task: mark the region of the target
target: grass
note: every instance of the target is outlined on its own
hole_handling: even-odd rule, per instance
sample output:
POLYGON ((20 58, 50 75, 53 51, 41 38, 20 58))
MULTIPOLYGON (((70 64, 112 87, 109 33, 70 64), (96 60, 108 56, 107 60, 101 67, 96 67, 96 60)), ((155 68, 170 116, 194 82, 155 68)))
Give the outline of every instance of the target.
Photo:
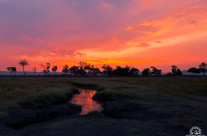
POLYGON ((108 96, 116 96, 125 98, 138 99, 147 99, 155 97, 171 95, 169 96, 186 97, 190 95, 198 95, 207 96, 207 78, 194 78, 170 77, 168 78, 0 78, 0 108, 6 106, 11 105, 23 100, 28 101, 40 98, 44 96, 63 95, 71 91, 74 87, 73 83, 88 84, 96 84, 103 90, 98 92, 98 94, 108 96))
POLYGON ((20 103, 27 102, 31 102, 37 100, 42 100, 47 97, 60 97, 72 92, 75 88, 76 87, 72 86, 70 82, 65 80, 66 79, 44 78, 0 78, 0 108, 5 108, 13 106, 17 106, 20 103))
POLYGON ((174 96, 178 97, 185 98, 191 95, 196 95, 207 96, 207 79, 205 78, 195 78, 175 77, 171 77, 159 78, 156 77, 152 78, 98 78, 82 79, 77 79, 73 80, 76 82, 83 83, 89 83, 98 84, 104 87, 106 91, 100 92, 97 93, 102 94, 122 97, 129 98, 137 99, 144 98, 151 98, 159 96, 174 96))
POLYGON ((185 97, 189 95, 203 95, 207 96, 207 79, 205 78, 192 78, 174 77, 170 77, 168 78, 130 78, 126 79, 122 78, 118 79, 112 79, 112 81, 121 82, 130 84, 146 86, 151 88, 158 93, 162 95, 163 94, 168 95, 179 96, 183 96, 185 97))
MULTIPOLYGON (((152 106, 154 101, 149 101, 153 98, 159 98, 168 96, 179 97, 179 99, 185 99, 189 96, 201 96, 205 99, 207 95, 207 78, 196 78, 174 77, 156 78, 158 77, 150 78, 130 78, 124 77, 126 78, 0 78, 0 116, 6 114, 5 109, 12 107, 17 107, 21 104, 27 103, 33 103, 33 101, 42 101, 50 103, 52 98, 62 97, 78 88, 74 85, 86 84, 84 85, 90 84, 98 90, 97 95, 103 96, 107 98, 113 97, 117 97, 133 99, 138 100, 149 100, 146 102, 152 103, 152 106)), ((171 119, 167 124, 169 126, 176 129, 183 129, 181 128, 189 129, 189 127, 195 124, 205 124, 207 120, 205 116, 207 112, 201 105, 196 106, 188 104, 188 106, 184 106, 180 112, 181 113, 175 113, 175 118, 171 119), (187 107, 190 105, 192 107, 187 107)), ((166 108, 162 112, 166 110, 167 111, 171 108, 176 108, 176 106, 182 106, 182 103, 173 103, 164 101, 162 104, 166 108)), ((134 129, 129 129, 129 135, 142 135, 134 129)), ((200 99, 196 101, 199 105, 200 99)))

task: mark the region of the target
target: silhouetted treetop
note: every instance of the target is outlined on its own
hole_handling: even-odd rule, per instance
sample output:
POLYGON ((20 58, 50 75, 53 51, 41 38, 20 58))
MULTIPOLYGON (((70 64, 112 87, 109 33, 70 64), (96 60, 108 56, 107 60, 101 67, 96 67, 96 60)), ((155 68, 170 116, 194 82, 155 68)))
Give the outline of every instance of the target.
POLYGON ((183 74, 181 70, 177 68, 178 67, 174 65, 170 66, 172 67, 172 75, 177 76, 182 76, 183 74))
POLYGON ((204 62, 203 62, 199 65, 200 71, 201 72, 203 73, 203 76, 207 71, 207 64, 204 62))
POLYGON ((133 76, 137 76, 139 73, 140 72, 139 69, 132 67, 130 70, 130 74, 133 76))
POLYGON ((49 72, 50 67, 50 63, 46 63, 46 65, 40 64, 44 69, 43 72, 45 75, 49 73, 50 71, 49 72))
POLYGON ((104 64, 101 68, 103 69, 103 73, 108 75, 112 75, 113 68, 111 66, 107 65, 104 64))
POLYGON ((70 66, 67 65, 63 66, 62 72, 66 74, 67 73, 69 73, 69 67, 70 66))
POLYGON ((149 76, 150 74, 150 69, 149 68, 145 68, 142 72, 142 76, 149 76))
POLYGON ((193 67, 189 69, 188 70, 189 73, 193 73, 193 76, 196 72, 196 74, 200 73, 200 70, 194 67, 193 67))
POLYGON ((15 75, 16 70, 17 72, 16 67, 7 67, 7 69, 10 73, 11 71, 11 75, 13 72, 15 75))
POLYGON ((152 71, 151 72, 152 75, 159 76, 162 74, 162 70, 160 70, 153 66, 151 66, 152 71))
POLYGON ((19 61, 19 63, 23 68, 24 75, 25 75, 25 71, 24 67, 27 65, 29 65, 28 61, 29 60, 23 59, 19 61))
POLYGON ((71 76, 73 74, 77 75, 79 72, 79 67, 77 66, 73 66, 69 69, 71 72, 71 76))
POLYGON ((55 73, 57 71, 58 67, 57 66, 53 66, 52 71, 55 73))

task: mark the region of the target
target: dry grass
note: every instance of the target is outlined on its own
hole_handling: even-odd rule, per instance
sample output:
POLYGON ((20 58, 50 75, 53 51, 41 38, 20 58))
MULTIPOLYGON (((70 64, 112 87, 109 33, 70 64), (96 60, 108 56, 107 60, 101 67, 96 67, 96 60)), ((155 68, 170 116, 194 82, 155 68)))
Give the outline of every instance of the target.
POLYGON ((17 101, 24 100, 30 100, 35 97, 39 97, 43 95, 59 95, 64 94, 75 87, 71 83, 96 84, 102 88, 106 89, 97 93, 106 94, 106 96, 117 96, 127 98, 139 99, 144 98, 149 98, 161 96, 171 95, 181 97, 186 97, 189 95, 198 95, 207 96, 207 78, 0 78, 0 107, 7 105, 16 103, 17 101))
POLYGON ((98 92, 101 93, 105 93, 109 95, 116 95, 124 97, 133 98, 149 98, 159 96, 165 96, 167 95, 179 97, 187 97, 190 95, 196 95, 207 96, 207 79, 205 78, 195 78, 175 77, 171 77, 159 78, 153 77, 155 78, 97 78, 99 79, 93 78, 85 80, 84 78, 82 79, 75 80, 75 82, 86 83, 91 84, 89 83, 98 84, 105 87, 105 91, 103 92, 98 92))
POLYGON ((75 87, 71 85, 71 83, 70 82, 65 80, 66 79, 44 78, 0 78, 0 108, 10 106, 16 106, 17 103, 25 101, 33 101, 33 100, 42 98, 48 96, 61 96, 67 93, 70 93, 75 87))

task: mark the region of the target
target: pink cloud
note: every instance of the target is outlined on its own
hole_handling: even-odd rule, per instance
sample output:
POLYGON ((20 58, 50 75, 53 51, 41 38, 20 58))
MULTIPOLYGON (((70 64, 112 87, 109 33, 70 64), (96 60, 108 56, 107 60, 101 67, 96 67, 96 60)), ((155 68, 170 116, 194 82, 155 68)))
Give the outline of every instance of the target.
POLYGON ((149 47, 151 45, 147 43, 140 43, 140 44, 135 47, 149 47))
MULTIPOLYGON (((103 62, 109 59, 118 60, 117 56, 124 57, 132 60, 137 59, 135 50, 142 54, 143 49, 149 50, 158 46, 166 46, 161 48, 159 47, 160 53, 171 59, 163 61, 168 61, 173 58, 166 53, 173 41, 168 42, 169 45, 163 45, 167 39, 173 39, 173 37, 178 37, 176 41, 181 45, 183 44, 186 48, 181 48, 180 59, 182 53, 188 51, 188 45, 183 43, 179 38, 191 33, 200 33, 207 30, 207 0, 175 0, 171 1, 161 0, 156 1, 152 0, 121 0, 117 1, 105 0, 92 0, 88 1, 80 0, 81 1, 73 0, 39 0, 31 1, 23 0, 19 1, 11 0, 0 1, 0 51, 1 57, 0 61, 5 65, 18 62, 19 58, 23 57, 27 57, 35 63, 46 61, 57 62, 61 63, 78 61, 82 58, 90 60, 91 56, 99 58, 103 62), (88 54, 82 51, 86 50, 92 54, 88 54), (95 52, 98 56, 94 56, 91 52, 95 52), (110 54, 111 59, 106 55, 110 54), (139 47, 148 47, 141 49, 139 47), (99 53, 104 55, 98 55, 99 53), (127 44, 131 42, 132 44, 127 44), (128 57, 133 56, 133 58, 128 57)), ((198 46, 196 43, 192 42, 189 52, 198 46)), ((193 38, 199 43, 206 44, 207 42, 204 40, 193 38)), ((200 59, 199 54, 190 53, 188 57, 196 56, 200 59)), ((203 47, 205 49, 197 49, 197 52, 201 52, 207 48, 203 47)), ((152 58, 160 54, 151 55, 152 58)))

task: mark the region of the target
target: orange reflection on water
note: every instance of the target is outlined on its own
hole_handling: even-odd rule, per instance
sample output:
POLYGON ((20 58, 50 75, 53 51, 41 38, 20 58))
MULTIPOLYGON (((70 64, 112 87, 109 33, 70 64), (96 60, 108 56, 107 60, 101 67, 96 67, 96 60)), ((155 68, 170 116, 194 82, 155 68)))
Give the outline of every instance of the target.
POLYGON ((95 90, 91 90, 79 89, 80 94, 75 95, 72 99, 71 102, 71 103, 79 105, 83 106, 82 107, 82 113, 81 111, 80 115, 84 115, 90 113, 88 112, 97 111, 101 111, 102 108, 100 104, 93 100, 92 101, 92 97, 96 94, 96 91, 95 90))

